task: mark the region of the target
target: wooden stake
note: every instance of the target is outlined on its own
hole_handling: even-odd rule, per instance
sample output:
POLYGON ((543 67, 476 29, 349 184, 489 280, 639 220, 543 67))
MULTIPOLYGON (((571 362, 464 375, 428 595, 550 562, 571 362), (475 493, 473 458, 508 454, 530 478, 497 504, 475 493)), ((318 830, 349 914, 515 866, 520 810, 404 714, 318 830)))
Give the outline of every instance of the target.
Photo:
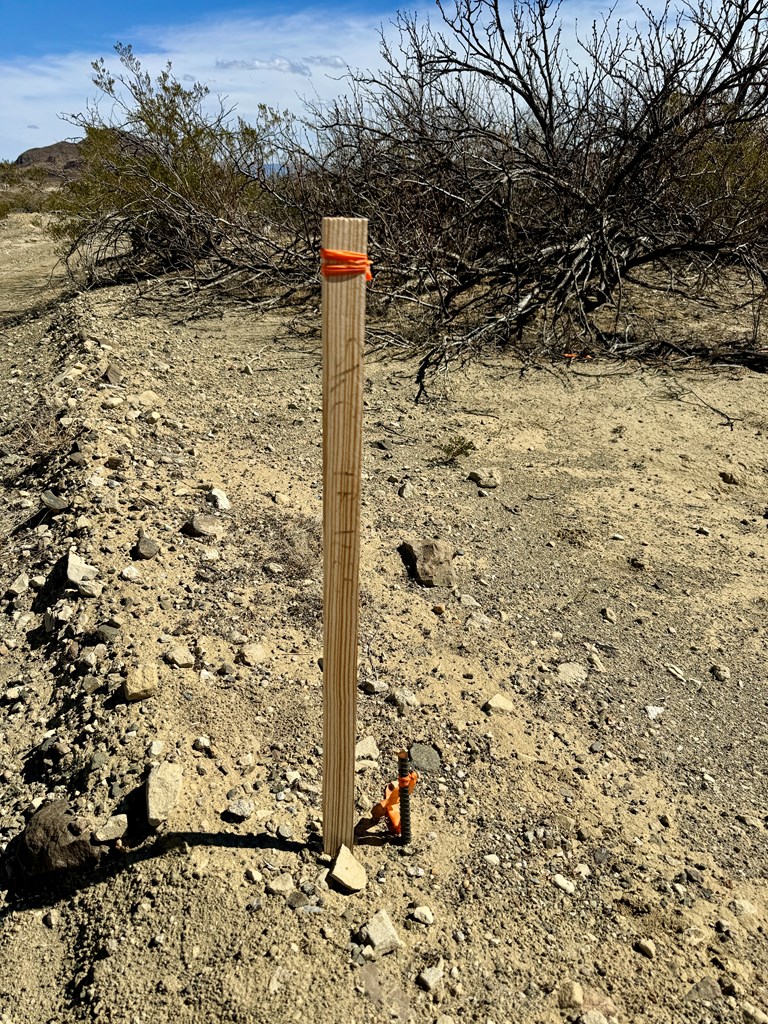
MULTIPOLYGON (((323 385, 323 516, 324 538, 324 717, 323 832, 325 853, 335 856, 342 844, 352 849, 354 838, 354 809, 358 620, 358 585, 360 538, 360 484, 362 453, 363 352, 365 327, 365 277, 361 274, 322 278, 323 385)), ((328 249, 367 253, 367 219, 324 218, 322 224, 322 247, 328 249)))

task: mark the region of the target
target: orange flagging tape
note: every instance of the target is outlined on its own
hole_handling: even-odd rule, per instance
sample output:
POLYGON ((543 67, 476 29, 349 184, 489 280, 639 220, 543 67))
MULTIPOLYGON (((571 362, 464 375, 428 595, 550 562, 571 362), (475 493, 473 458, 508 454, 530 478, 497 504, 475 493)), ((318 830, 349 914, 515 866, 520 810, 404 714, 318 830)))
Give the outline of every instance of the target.
POLYGON ((339 250, 321 249, 321 274, 326 277, 344 275, 364 273, 367 281, 372 281, 371 262, 366 254, 339 250))

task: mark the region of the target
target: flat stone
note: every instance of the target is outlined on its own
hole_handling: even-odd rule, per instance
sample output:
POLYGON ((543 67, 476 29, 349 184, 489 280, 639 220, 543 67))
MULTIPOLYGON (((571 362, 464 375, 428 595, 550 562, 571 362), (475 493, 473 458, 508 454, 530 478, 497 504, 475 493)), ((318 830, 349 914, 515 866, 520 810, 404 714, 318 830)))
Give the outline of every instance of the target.
POLYGON ((172 665, 179 668, 189 668, 194 667, 195 661, 194 655, 185 647, 181 646, 177 646, 168 651, 165 656, 167 662, 172 665))
POLYGON ((715 979, 705 976, 690 988, 684 997, 686 1001, 701 1001, 712 1002, 721 998, 722 994, 720 987, 715 979))
POLYGON ((238 660, 242 663, 249 666, 255 666, 267 660, 268 656, 267 650, 263 644, 259 643, 250 643, 243 646, 238 654, 238 660))
POLYGON ((406 500, 412 498, 416 492, 410 481, 405 481, 398 489, 398 496, 406 500))
POLYGON ((288 896, 295 888, 293 877, 287 873, 282 873, 274 878, 266 885, 265 890, 267 894, 288 896))
POLYGON ((409 751, 410 759, 413 766, 418 772, 429 774, 439 774, 442 765, 440 753, 436 750, 434 746, 417 742, 412 744, 409 751))
POLYGON ((134 566, 127 566, 122 569, 120 573, 120 578, 128 582, 139 582, 142 578, 140 570, 134 566))
POLYGON ((428 992, 433 992, 441 982, 444 976, 444 962, 441 957, 437 965, 427 968, 420 972, 416 979, 419 986, 428 992))
POLYGON ((181 793, 183 770, 180 764, 165 762, 151 770, 146 787, 147 817, 150 826, 157 827, 165 821, 177 803, 181 793))
POLYGON ((200 513, 196 513, 185 525, 184 532, 199 537, 206 537, 218 539, 222 537, 226 529, 225 523, 219 518, 210 514, 200 513))
POLYGON ((26 573, 23 572, 17 576, 6 592, 8 597, 13 598, 17 598, 24 595, 27 591, 30 584, 30 580, 26 573))
POLYGON ((456 555, 456 551, 452 544, 443 540, 420 542, 405 542, 400 545, 399 552, 410 576, 424 587, 451 587, 455 585, 455 579, 452 563, 456 555))
POLYGON ((109 818, 106 823, 97 830, 94 837, 100 842, 108 842, 115 841, 122 838, 128 830, 128 817, 124 814, 118 814, 109 818))
POLYGON ((374 737, 369 736, 360 740, 355 747, 355 759, 367 759, 374 760, 378 759, 380 755, 380 751, 374 737))
POLYGON ((158 689, 158 673, 156 663, 142 663, 135 667, 129 668, 128 673, 123 682, 124 697, 128 701, 133 701, 145 699, 154 695, 158 689))
POLYGON ((379 910, 360 931, 364 943, 371 948, 371 959, 377 959, 400 948, 402 944, 391 920, 386 910, 379 910))
POLYGON ((484 704, 482 710, 488 713, 513 713, 518 710, 518 706, 512 701, 501 694, 496 694, 484 704))
POLYGON ((494 867, 499 867, 501 863, 499 856, 492 853, 484 855, 484 860, 489 866, 494 867))
POLYGON ((82 597, 93 599, 100 597, 104 590, 104 586, 102 583, 95 580, 87 580, 77 584, 78 592, 82 597))
POLYGON ((558 666, 558 679, 567 685, 574 685, 585 681, 588 676, 588 670, 582 665, 575 662, 566 662, 558 666))
POLYGON ((342 844, 332 868, 329 873, 328 878, 350 892, 358 892, 365 888, 367 881, 367 874, 365 868, 357 861, 352 853, 346 846, 342 844))
POLYGON ((55 512, 59 512, 63 511, 69 507, 69 500, 55 494, 50 490, 45 490, 41 496, 42 504, 51 511, 55 512))
POLYGON ((225 492, 219 488, 213 488, 206 494, 206 500, 213 504, 219 511, 229 511, 232 506, 225 492))
POLYGON ((135 556, 141 559, 149 560, 157 556, 160 551, 160 546, 158 542, 140 530, 134 550, 135 556))
POLYGON ((67 556, 66 567, 65 571, 67 580, 76 586, 83 582, 95 579, 99 575, 99 570, 95 567, 87 563, 78 555, 74 549, 70 549, 67 556))
POLYGON ((579 1018, 579 1024, 609 1024, 608 1020, 603 1013, 597 1010, 589 1010, 581 1015, 579 1018))
POLYGON ((487 467, 479 467, 468 474, 468 479, 484 489, 493 489, 498 487, 502 481, 501 473, 498 469, 487 467))

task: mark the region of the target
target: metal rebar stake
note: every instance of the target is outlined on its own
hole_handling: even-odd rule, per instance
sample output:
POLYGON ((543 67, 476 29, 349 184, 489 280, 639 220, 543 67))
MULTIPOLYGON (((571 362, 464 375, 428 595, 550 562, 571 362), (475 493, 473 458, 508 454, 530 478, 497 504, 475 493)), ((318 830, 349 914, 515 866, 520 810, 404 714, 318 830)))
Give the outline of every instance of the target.
POLYGON ((401 845, 408 845, 411 841, 411 813, 409 779, 410 760, 407 750, 401 750, 398 755, 398 765, 401 825, 401 845))

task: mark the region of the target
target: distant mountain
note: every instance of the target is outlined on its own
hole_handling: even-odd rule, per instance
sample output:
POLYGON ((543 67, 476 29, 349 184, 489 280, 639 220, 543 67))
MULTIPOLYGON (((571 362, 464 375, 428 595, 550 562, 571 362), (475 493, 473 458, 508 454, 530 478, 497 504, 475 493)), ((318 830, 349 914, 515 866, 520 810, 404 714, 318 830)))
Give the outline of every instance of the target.
POLYGON ((53 178, 68 178, 77 174, 81 168, 83 163, 80 153, 80 144, 65 141, 61 141, 48 146, 29 149, 21 154, 14 163, 22 168, 39 168, 44 170, 53 178))

